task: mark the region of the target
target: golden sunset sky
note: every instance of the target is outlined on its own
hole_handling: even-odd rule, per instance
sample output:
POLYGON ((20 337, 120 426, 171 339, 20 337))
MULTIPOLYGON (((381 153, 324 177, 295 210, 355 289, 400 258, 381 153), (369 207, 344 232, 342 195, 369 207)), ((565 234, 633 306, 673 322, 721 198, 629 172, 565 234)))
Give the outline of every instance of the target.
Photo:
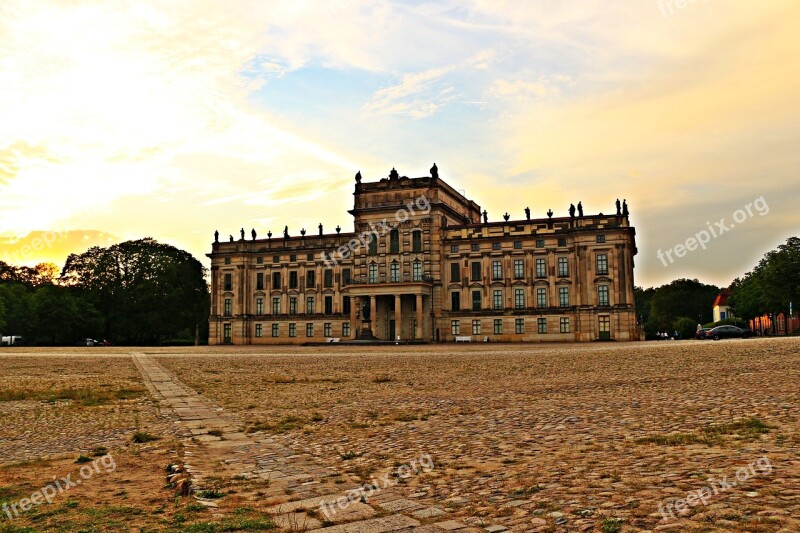
POLYGON ((650 286, 686 276, 722 286, 752 268, 763 253, 800 232, 800 3, 795 0, 600 1, 576 0, 397 2, 386 1, 58 2, 3 0, 0 4, 0 260, 22 265, 52 260, 61 266, 68 253, 147 235, 190 251, 205 263, 215 229, 238 237, 239 228, 298 234, 301 227, 351 230, 353 176, 359 169, 367 182, 387 176, 392 167, 411 177, 426 175, 435 160, 442 177, 499 220, 504 211, 523 219, 526 205, 540 218, 550 208, 563 217, 570 203, 582 201, 587 214, 612 211, 615 198, 627 199, 637 231, 636 285, 650 286), (769 212, 756 211, 707 246, 663 266, 656 251, 668 250, 761 197, 769 212))

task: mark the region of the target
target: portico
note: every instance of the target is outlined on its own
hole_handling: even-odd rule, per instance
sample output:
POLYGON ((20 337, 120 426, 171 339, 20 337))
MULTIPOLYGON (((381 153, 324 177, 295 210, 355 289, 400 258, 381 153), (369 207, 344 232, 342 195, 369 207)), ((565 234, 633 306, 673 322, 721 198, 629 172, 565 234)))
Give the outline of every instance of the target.
POLYGON ((408 284, 381 284, 381 286, 370 284, 350 287, 350 296, 355 299, 355 305, 351 307, 351 323, 360 325, 363 318, 360 313, 366 302, 369 301, 371 327, 373 335, 380 340, 430 340, 431 324, 426 323, 425 317, 430 317, 431 285, 423 283, 409 285, 408 284))

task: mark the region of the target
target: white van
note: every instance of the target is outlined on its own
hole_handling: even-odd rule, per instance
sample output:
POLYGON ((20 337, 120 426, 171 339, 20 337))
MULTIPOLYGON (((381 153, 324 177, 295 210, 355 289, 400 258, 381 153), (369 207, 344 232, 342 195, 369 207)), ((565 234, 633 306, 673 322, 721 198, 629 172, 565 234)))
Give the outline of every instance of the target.
POLYGON ((23 340, 22 336, 15 336, 4 336, 0 337, 0 346, 10 346, 18 344, 22 344, 23 340))

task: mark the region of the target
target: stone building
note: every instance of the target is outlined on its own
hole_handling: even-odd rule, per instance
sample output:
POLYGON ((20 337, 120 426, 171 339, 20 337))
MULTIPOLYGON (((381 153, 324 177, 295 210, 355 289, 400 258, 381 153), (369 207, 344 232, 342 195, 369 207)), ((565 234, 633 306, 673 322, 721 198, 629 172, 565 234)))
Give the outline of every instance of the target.
POLYGON ((435 164, 429 177, 403 178, 393 169, 389 177, 375 182, 363 182, 357 173, 352 214, 355 231, 323 234, 321 223, 316 234, 289 235, 288 227, 281 236, 245 239, 244 229, 239 240, 220 242, 216 237, 211 252, 211 289, 210 344, 263 344, 320 342, 374 337, 383 340, 449 341, 462 340, 502 342, 638 340, 634 295, 635 229, 629 225, 627 205, 610 215, 583 215, 582 209, 568 217, 530 219, 527 207, 525 219, 488 222, 486 213, 440 178, 435 164))

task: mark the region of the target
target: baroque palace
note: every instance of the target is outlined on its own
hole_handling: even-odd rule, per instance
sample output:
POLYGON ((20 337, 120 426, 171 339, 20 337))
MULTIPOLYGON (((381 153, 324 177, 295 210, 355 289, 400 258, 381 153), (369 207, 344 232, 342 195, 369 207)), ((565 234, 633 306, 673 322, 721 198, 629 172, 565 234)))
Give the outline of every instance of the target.
POLYGON ((430 176, 415 178, 401 177, 394 168, 388 178, 367 184, 357 173, 352 214, 356 231, 324 234, 320 223, 317 234, 290 236, 287 227, 282 235, 258 239, 254 229, 247 240, 243 228, 239 239, 221 243, 217 232, 211 254, 211 289, 210 344, 275 344, 364 340, 435 341, 471 340, 496 342, 638 340, 634 295, 635 229, 630 226, 627 205, 616 202, 616 214, 584 215, 580 202, 568 217, 531 219, 528 207, 525 219, 489 222, 487 213, 440 178, 435 164, 430 176))

